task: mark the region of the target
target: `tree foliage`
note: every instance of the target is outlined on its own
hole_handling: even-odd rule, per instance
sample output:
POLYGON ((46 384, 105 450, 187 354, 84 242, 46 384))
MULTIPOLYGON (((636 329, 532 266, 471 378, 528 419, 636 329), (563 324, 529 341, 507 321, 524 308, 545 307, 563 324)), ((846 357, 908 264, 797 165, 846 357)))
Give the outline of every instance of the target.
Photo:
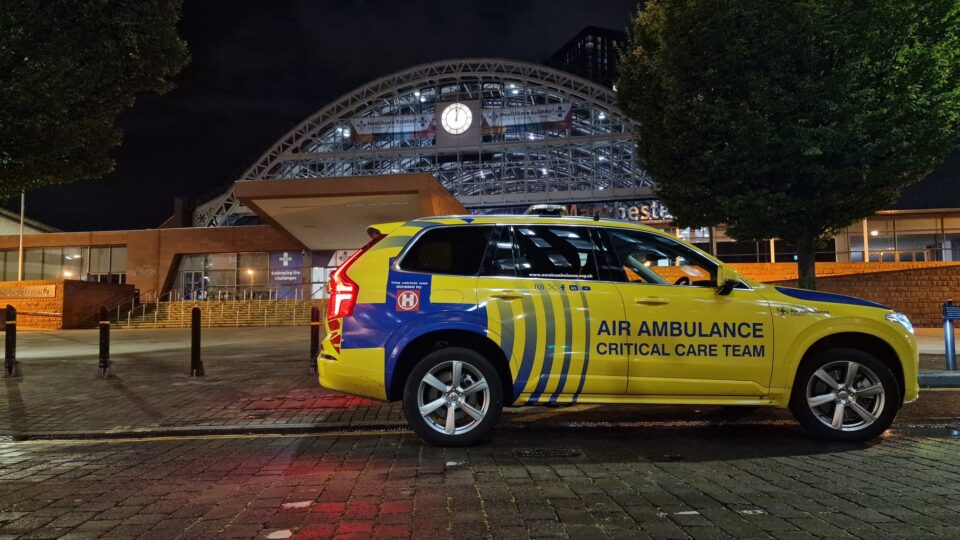
POLYGON ((181 70, 188 60, 186 43, 178 37, 176 26, 180 15, 181 0, 0 0, 0 200, 39 186, 99 177, 114 169, 111 151, 121 143, 122 133, 117 124, 118 115, 133 105, 136 94, 165 92, 171 87, 170 78, 181 70))
POLYGON ((633 21, 629 45, 622 53, 618 96, 622 109, 638 123, 637 140, 640 161, 657 182, 659 195, 683 227, 729 224, 728 233, 737 240, 760 240, 777 236, 796 244, 802 286, 814 287, 814 250, 837 231, 895 202, 903 188, 923 178, 957 146, 960 123, 960 13, 957 0, 649 0, 633 21))

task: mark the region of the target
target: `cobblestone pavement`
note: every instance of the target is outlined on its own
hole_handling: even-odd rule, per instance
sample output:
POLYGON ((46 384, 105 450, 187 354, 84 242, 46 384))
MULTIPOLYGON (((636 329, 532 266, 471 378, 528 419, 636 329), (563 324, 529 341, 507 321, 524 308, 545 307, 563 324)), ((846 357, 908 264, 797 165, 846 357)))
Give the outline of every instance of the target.
POLYGON ((410 538, 681 538, 960 537, 960 390, 924 391, 920 401, 903 409, 893 429, 871 445, 837 445, 813 441, 784 411, 691 407, 576 406, 547 408, 523 407, 509 410, 492 440, 474 449, 442 449, 425 446, 404 428, 399 408, 321 390, 307 368, 306 329, 205 329, 206 378, 187 378, 188 341, 184 330, 116 331, 113 349, 117 378, 96 379, 96 332, 21 333, 19 352, 25 378, 0 385, 6 406, 0 405, 0 434, 78 434, 145 429, 161 435, 165 428, 312 426, 341 431, 314 434, 184 435, 183 429, 150 439, 0 441, 0 540, 15 538, 410 538))
POLYGON ((647 428, 501 429, 489 443, 470 449, 428 448, 409 433, 362 433, 341 435, 210 437, 146 440, 0 443, 0 539, 15 538, 367 538, 610 538, 960 538, 960 442, 948 434, 892 433, 872 445, 827 444, 810 439, 796 427, 786 425, 647 428))
POLYGON ((115 378, 105 380, 97 378, 98 333, 94 330, 51 332, 19 332, 17 356, 22 365, 23 379, 0 382, 0 433, 85 432, 184 427, 326 425, 401 422, 399 408, 322 390, 309 367, 309 336, 307 327, 271 327, 263 328, 203 328, 202 346, 206 377, 189 378, 189 329, 114 330, 111 349, 115 378))

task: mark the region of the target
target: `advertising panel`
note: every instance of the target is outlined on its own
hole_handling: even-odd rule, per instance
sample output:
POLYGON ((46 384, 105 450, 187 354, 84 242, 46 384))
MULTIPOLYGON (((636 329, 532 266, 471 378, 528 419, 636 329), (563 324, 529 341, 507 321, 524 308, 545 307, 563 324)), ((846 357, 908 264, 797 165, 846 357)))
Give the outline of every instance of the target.
POLYGON ((277 299, 294 299, 298 297, 298 291, 302 281, 302 254, 298 251, 270 252, 269 270, 270 276, 269 286, 277 291, 277 299))
POLYGON ((352 128, 350 134, 351 140, 355 143, 367 143, 376 141, 433 139, 436 133, 436 123, 435 114, 429 114, 402 115, 381 117, 368 117, 355 118, 348 120, 352 128))
POLYGON ((482 111, 483 122, 482 133, 486 135, 501 135, 508 132, 569 129, 572 125, 571 102, 520 107, 486 110, 482 111))

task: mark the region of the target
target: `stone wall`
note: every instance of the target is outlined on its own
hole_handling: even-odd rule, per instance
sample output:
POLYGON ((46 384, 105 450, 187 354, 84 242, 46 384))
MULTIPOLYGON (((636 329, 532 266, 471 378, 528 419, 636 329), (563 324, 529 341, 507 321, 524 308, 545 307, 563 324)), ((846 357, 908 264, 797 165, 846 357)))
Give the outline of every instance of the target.
MULTIPOLYGON (((926 269, 960 265, 960 262, 845 262, 817 262, 816 267, 817 278, 844 275, 865 274, 883 272, 890 272, 915 269, 926 269)), ((752 280, 763 282, 797 280, 797 263, 732 263, 728 265, 752 280)))
POLYGON ((95 323, 100 306, 112 308, 133 298, 134 292, 133 286, 89 282, 74 280, 37 280, 20 282, 0 282, 0 309, 11 304, 17 311, 17 327, 24 329, 59 329, 84 327, 95 323))
MULTIPOLYGON (((11 304, 18 312, 17 318, 18 328, 29 328, 58 329, 62 328, 62 313, 64 288, 61 281, 40 280, 36 281, 10 282, 0 282, 0 309, 11 304)), ((5 311, 3 315, 5 320, 5 311)))

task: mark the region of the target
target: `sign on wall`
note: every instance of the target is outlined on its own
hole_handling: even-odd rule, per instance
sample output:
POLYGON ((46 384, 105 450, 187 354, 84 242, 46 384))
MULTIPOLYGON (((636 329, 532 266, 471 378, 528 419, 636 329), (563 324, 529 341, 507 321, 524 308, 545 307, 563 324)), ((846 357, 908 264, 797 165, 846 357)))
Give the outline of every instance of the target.
POLYGON ((302 254, 298 251, 284 251, 280 252, 271 252, 269 261, 270 287, 278 290, 278 299, 295 299, 302 282, 302 254))
POLYGON ((640 201, 618 202, 607 205, 600 205, 596 206, 572 204, 568 205, 568 211, 570 215, 587 217, 597 215, 602 217, 627 221, 668 221, 674 218, 665 205, 656 199, 640 201))
MULTIPOLYGON (((571 216, 580 216, 587 217, 598 216, 602 218, 630 221, 650 222, 659 221, 671 221, 674 217, 663 203, 657 199, 611 201, 599 203, 573 203, 564 205, 571 216)), ((504 207, 483 208, 479 213, 488 214, 521 214, 530 206, 510 206, 504 207)))
POLYGON ((56 285, 36 285, 32 286, 0 287, 0 298, 9 299, 36 298, 51 298, 56 296, 56 285))

